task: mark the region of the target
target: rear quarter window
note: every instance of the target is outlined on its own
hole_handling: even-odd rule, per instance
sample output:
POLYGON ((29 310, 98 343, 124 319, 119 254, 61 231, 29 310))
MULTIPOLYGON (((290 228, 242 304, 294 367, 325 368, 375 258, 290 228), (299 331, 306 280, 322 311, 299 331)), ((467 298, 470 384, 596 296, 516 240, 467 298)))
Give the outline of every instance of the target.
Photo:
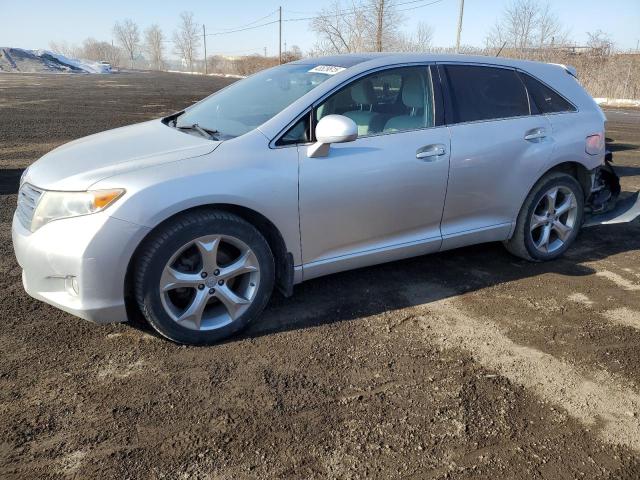
POLYGON ((467 65, 446 65, 445 70, 448 81, 453 109, 453 119, 455 123, 525 116, 530 114, 529 102, 525 88, 517 73, 512 69, 467 65))
POLYGON ((526 73, 521 73, 521 76, 527 88, 530 97, 540 113, 550 113, 573 112, 577 109, 567 100, 555 91, 526 73))

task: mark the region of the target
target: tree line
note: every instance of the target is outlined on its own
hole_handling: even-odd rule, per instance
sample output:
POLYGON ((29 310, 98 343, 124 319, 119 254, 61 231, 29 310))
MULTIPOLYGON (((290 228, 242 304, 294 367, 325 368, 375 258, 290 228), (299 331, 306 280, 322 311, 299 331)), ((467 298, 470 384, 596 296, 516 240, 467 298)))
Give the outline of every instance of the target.
MULTIPOLYGON (((182 62, 184 69, 191 72, 203 69, 204 63, 201 56, 203 45, 203 35, 202 26, 196 22, 193 13, 185 11, 180 14, 178 27, 173 32, 170 40, 158 24, 153 24, 142 31, 137 23, 130 18, 115 23, 112 29, 113 40, 109 42, 97 40, 91 37, 86 39, 79 45, 72 45, 63 41, 51 41, 48 48, 71 58, 78 58, 100 62, 105 61, 115 67, 146 68, 157 70, 166 70, 169 65, 167 54, 169 47, 182 62)), ((262 56, 257 54, 233 58, 217 55, 208 55, 206 60, 210 70, 247 75, 264 68, 272 66, 279 62, 279 58, 262 56)), ((302 58, 303 54, 298 46, 294 45, 281 55, 284 63, 302 58)))
MULTIPOLYGON (((447 51, 452 49, 434 48, 432 42, 434 31, 432 26, 422 21, 412 32, 405 28, 410 12, 415 6, 404 7, 415 2, 400 2, 388 0, 333 0, 329 5, 320 9, 316 15, 310 18, 310 27, 316 36, 316 43, 306 54, 310 56, 341 53, 396 51, 402 52, 447 51)), ((188 71, 205 70, 202 55, 203 37, 202 26, 196 22, 193 13, 185 11, 180 14, 177 26, 170 39, 156 23, 143 30, 131 18, 114 24, 112 43, 89 38, 78 46, 70 46, 63 42, 50 42, 51 49, 69 56, 97 61, 106 61, 115 66, 141 67, 162 70, 168 68, 167 51, 170 47, 188 71)), ((498 16, 495 22, 487 31, 484 49, 480 47, 463 46, 462 52, 491 54, 502 53, 526 57, 531 50, 559 49, 571 46, 570 33, 562 24, 550 3, 538 0, 512 0, 498 16)), ((254 54, 232 58, 216 55, 207 57, 207 70, 245 75, 278 63, 278 58, 254 54)), ((589 32, 586 47, 602 55, 610 55, 615 47, 611 38, 602 31, 589 32)), ((283 54, 283 62, 302 58, 303 52, 295 46, 283 54)), ((474 20, 466 19, 465 24, 474 20)))
POLYGON ((106 61, 115 66, 127 66, 131 68, 142 65, 152 69, 160 70, 167 69, 167 46, 173 45, 173 52, 184 60, 191 71, 200 53, 200 46, 202 42, 199 25, 195 22, 193 12, 184 12, 180 13, 179 24, 170 40, 158 24, 152 24, 142 31, 137 23, 130 19, 115 23, 112 30, 113 38, 112 42, 100 41, 93 38, 88 38, 80 45, 70 45, 65 42, 50 42, 49 46, 52 51, 71 57, 97 61, 106 61))
MULTIPOLYGON (((419 52, 432 50, 433 26, 423 22, 419 23, 414 32, 407 32, 403 28, 408 19, 408 12, 417 7, 410 7, 403 9, 402 5, 414 3, 385 0, 334 0, 330 5, 320 10, 311 22, 311 28, 318 37, 311 54, 338 54, 356 52, 377 52, 386 51, 409 52, 415 51, 419 52)), ((566 47, 572 44, 570 32, 563 26, 551 3, 537 0, 512 0, 498 16, 495 22, 488 30, 485 37, 485 50, 505 48, 511 50, 558 48, 566 47)), ((599 30, 587 33, 588 40, 586 46, 610 54, 614 46, 610 36, 599 30)), ((478 51, 480 47, 467 45, 466 50, 478 51)), ((472 22, 472 19, 466 19, 465 23, 472 22)))

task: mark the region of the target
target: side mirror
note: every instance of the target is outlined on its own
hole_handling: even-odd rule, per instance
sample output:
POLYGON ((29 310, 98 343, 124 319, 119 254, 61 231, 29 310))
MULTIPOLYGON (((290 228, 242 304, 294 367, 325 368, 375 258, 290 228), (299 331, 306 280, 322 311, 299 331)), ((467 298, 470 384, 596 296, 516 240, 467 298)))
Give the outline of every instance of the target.
POLYGON ((324 157, 328 155, 330 144, 335 143, 341 143, 355 141, 358 135, 358 128, 354 121, 349 118, 342 115, 331 114, 324 117, 318 122, 315 131, 317 142, 307 148, 307 157, 324 157))

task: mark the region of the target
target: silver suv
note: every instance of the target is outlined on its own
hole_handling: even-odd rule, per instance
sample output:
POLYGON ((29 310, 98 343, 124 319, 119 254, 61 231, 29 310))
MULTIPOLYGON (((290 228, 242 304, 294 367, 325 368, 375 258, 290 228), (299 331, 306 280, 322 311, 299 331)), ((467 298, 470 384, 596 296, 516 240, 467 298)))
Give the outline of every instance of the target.
POLYGON ((211 343, 234 334, 261 314, 275 286, 288 296, 296 283, 336 272, 482 242, 501 241, 516 256, 535 261, 551 260, 563 254, 575 239, 586 215, 609 211, 619 191, 619 181, 605 159, 604 114, 579 84, 571 67, 488 57, 383 54, 338 56, 304 60, 267 70, 240 81, 171 116, 86 137, 53 150, 31 166, 23 176, 13 226, 13 243, 27 293, 79 317, 101 323, 126 321, 128 307, 136 307, 159 333, 174 341, 192 344, 211 343))

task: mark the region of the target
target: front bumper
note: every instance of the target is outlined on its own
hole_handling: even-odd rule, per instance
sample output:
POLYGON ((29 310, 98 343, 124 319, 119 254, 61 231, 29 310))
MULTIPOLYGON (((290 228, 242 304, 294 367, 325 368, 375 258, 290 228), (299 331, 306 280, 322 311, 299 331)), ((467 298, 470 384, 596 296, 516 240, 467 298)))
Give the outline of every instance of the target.
POLYGON ((59 220, 48 223, 33 233, 26 229, 14 214, 12 228, 12 239, 17 260, 22 269, 22 277, 24 288, 29 295, 81 318, 99 323, 123 322, 127 320, 124 298, 124 284, 129 261, 137 246, 148 232, 148 228, 108 216, 104 212, 96 214, 59 220))

